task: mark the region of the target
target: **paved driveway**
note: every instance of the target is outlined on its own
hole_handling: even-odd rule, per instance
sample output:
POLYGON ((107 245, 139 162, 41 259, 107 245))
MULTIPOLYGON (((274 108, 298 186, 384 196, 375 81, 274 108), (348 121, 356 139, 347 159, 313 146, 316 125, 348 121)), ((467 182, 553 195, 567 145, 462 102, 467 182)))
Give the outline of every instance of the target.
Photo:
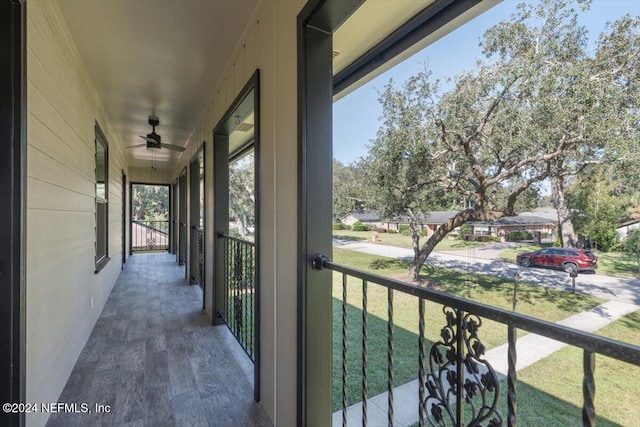
MULTIPOLYGON (((434 252, 429 257, 426 263, 456 270, 490 275, 501 278, 513 280, 514 274, 518 272, 522 282, 540 285, 558 289, 566 289, 571 287, 571 280, 566 273, 552 269, 534 268, 524 268, 514 263, 501 260, 475 257, 473 253, 462 255, 452 253, 434 252)), ((615 300, 640 305, 640 279, 621 278, 597 274, 591 274, 581 273, 576 279, 576 292, 588 294, 609 300, 615 300)), ((383 245, 360 241, 346 241, 334 239, 334 246, 346 249, 382 256, 413 260, 413 251, 409 249, 383 245)))

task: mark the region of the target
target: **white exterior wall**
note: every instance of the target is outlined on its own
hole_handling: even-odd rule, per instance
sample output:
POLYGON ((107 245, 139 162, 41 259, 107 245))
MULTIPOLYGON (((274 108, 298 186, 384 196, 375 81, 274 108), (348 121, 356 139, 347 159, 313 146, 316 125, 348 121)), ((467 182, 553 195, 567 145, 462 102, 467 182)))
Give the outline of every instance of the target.
MULTIPOLYGON (((298 166, 297 135, 297 16, 306 1, 296 0, 263 0, 258 6, 234 52, 198 124, 191 135, 187 148, 174 170, 175 178, 206 140, 206 204, 207 218, 205 239, 208 248, 213 247, 213 164, 212 131, 255 70, 260 68, 260 183, 261 187, 260 234, 261 265, 260 270, 261 302, 261 391, 262 405, 275 425, 289 426, 296 425, 297 284, 296 258, 297 254, 297 170, 298 166)), ((207 256, 206 283, 211 285, 213 268, 211 256, 207 256)), ((206 308, 211 317, 212 309, 208 299, 206 308)), ((209 287, 205 293, 212 295, 209 287)))
MULTIPOLYGON (((121 171, 127 168, 118 143, 114 137, 92 84, 82 64, 66 27, 62 22, 56 5, 48 0, 29 1, 27 9, 27 105, 27 150, 26 291, 27 295, 26 318, 26 402, 56 402, 87 340, 121 270, 121 171), (109 181, 108 188, 109 242, 108 253, 112 259, 99 274, 95 274, 95 137, 94 126, 96 119, 109 141, 109 181), (95 303, 90 309, 90 297, 95 303)), ((37 413, 26 415, 27 426, 43 426, 49 414, 37 413)))
POLYGON ((640 229, 640 223, 633 223, 635 224, 625 225, 627 226, 618 227, 616 231, 617 231, 619 238, 622 241, 626 240, 626 239, 630 233, 631 233, 635 230, 640 229))

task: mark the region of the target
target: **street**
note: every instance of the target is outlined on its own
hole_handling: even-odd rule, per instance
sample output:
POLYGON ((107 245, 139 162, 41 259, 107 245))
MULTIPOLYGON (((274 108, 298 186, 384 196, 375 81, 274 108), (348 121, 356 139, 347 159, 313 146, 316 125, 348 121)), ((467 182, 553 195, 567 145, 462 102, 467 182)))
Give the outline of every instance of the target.
MULTIPOLYGON (((455 270, 488 275, 510 280, 514 280, 514 274, 519 273, 521 282, 539 285, 557 289, 571 289, 571 279, 567 273, 558 270, 542 268, 528 268, 522 267, 513 262, 509 262, 495 258, 490 251, 498 252, 500 244, 496 244, 482 250, 478 249, 466 251, 444 252, 432 252, 426 263, 455 270)), ((580 273, 576 279, 576 292, 587 294, 609 300, 618 301, 640 305, 640 279, 624 278, 603 275, 596 273, 580 273)), ((413 251, 410 249, 384 245, 361 241, 349 241, 333 239, 334 247, 394 258, 413 260, 413 251)))

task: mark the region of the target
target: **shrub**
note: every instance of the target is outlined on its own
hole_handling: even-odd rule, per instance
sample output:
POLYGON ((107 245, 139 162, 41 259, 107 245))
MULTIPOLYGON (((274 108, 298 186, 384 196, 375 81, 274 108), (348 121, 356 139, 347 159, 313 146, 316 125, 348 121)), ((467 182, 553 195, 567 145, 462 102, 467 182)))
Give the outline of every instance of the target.
POLYGON ((370 229, 368 226, 363 224, 363 223, 359 221, 353 224, 353 231, 369 231, 370 229))
POLYGON ((465 225, 460 226, 459 231, 460 235, 471 235, 472 233, 472 227, 468 225, 464 224, 465 225))
POLYGON ((398 232, 403 235, 411 235, 411 230, 409 226, 407 225, 399 225, 398 228, 398 232), (410 234, 405 234, 407 232, 410 234))
POLYGON ((334 223, 333 226, 333 230, 345 230, 346 228, 346 226, 344 224, 340 223, 334 223))
POLYGON ((533 240, 533 236, 531 232, 529 232, 522 230, 518 230, 514 231, 510 231, 508 234, 507 239, 510 241, 512 241, 533 240))
POLYGON ((499 236, 490 236, 490 240, 494 242, 500 242, 501 240, 499 236))
POLYGON ((419 235, 422 237, 427 237, 428 233, 428 229, 423 229, 425 228, 421 229, 419 235))
POLYGON ((373 230, 379 233, 387 233, 388 230, 385 228, 381 227, 377 227, 373 230))
POLYGON ((555 247, 562 247, 561 237, 559 234, 555 237, 553 245, 555 247))

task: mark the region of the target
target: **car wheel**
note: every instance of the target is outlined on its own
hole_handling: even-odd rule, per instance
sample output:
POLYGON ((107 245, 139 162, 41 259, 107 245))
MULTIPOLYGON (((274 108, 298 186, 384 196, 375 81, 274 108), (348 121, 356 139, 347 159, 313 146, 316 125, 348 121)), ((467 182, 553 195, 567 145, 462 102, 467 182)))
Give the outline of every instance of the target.
POLYGON ((531 258, 525 257, 520 260, 520 265, 524 267, 530 267, 533 265, 532 260, 531 258))
POLYGON ((563 270, 568 273, 576 273, 578 272, 578 268, 576 264, 572 263, 566 263, 564 264, 563 265, 563 270))

